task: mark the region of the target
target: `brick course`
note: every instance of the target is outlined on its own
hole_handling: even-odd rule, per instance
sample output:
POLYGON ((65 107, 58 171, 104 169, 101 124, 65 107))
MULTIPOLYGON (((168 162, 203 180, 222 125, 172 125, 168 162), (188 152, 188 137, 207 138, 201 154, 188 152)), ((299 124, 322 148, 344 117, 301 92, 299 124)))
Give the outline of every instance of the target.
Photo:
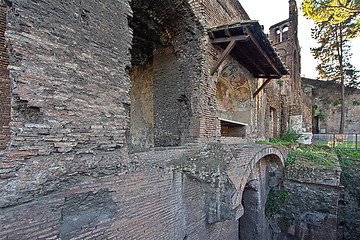
MULTIPOLYGON (((216 117, 216 90, 217 75, 209 76, 210 69, 221 51, 210 44, 205 29, 214 25, 249 18, 237 1, 142 1, 120 1, 112 0, 83 2, 79 1, 50 1, 12 0, 12 7, 8 8, 6 40, 9 47, 9 68, 11 84, 11 134, 9 143, 5 151, 1 152, 0 179, 1 194, 0 205, 2 209, 0 238, 18 239, 47 238, 51 239, 62 238, 88 239, 93 238, 142 239, 238 239, 238 218, 241 214, 241 192, 255 163, 267 155, 275 155, 282 159, 282 153, 262 145, 231 146, 240 139, 220 139, 219 123, 216 117), (154 65, 154 76, 159 76, 154 92, 158 101, 154 135, 162 136, 167 129, 169 138, 176 147, 162 147, 166 144, 159 143, 157 148, 128 148, 132 106, 137 98, 130 95, 132 81, 129 72, 133 64, 137 62, 130 48, 135 46, 133 39, 139 39, 134 30, 129 27, 132 17, 140 12, 140 17, 149 17, 157 35, 152 40, 160 40, 161 49, 172 47, 170 58, 157 59, 161 66, 154 65), (171 70, 160 68, 173 61, 171 70), (209 147, 205 143, 218 141, 219 145, 209 147), (233 169, 226 172, 228 157, 233 169), (228 196, 235 190, 236 201, 228 196), (165 109, 165 102, 170 108, 165 109), (178 138, 173 137, 180 132, 178 138)), ((265 137, 265 119, 266 94, 262 92, 250 104, 254 109, 251 128, 248 139, 241 141, 252 141, 265 137)), ((253 78, 254 90, 263 82, 253 78)))

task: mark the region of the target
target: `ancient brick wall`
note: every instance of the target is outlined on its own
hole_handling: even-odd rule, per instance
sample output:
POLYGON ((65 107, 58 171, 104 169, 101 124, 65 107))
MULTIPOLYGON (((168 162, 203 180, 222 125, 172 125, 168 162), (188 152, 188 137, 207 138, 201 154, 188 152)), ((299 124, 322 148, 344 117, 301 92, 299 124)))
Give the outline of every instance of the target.
POLYGON ((290 236, 295 236, 299 239, 338 239, 337 230, 338 206, 340 191, 341 191, 340 182, 341 168, 337 163, 332 166, 324 165, 317 163, 311 163, 307 158, 305 161, 297 157, 292 165, 286 167, 284 171, 283 189, 286 193, 288 199, 279 204, 277 213, 273 214, 271 218, 273 228, 280 232, 292 234, 290 236))
POLYGON ((274 99, 269 89, 265 89, 270 97, 269 101, 276 105, 282 107, 277 108, 279 113, 279 121, 278 125, 280 134, 290 127, 296 128, 299 133, 303 133, 301 120, 296 126, 291 126, 291 117, 294 116, 300 117, 302 113, 301 108, 297 109, 301 111, 293 111, 294 106, 299 106, 302 101, 301 93, 301 80, 300 71, 301 67, 300 60, 300 46, 298 40, 298 9, 295 1, 291 0, 289 3, 289 18, 270 27, 269 32, 269 38, 273 41, 273 45, 276 49, 281 59, 284 63, 289 71, 289 75, 284 76, 279 80, 277 81, 278 85, 276 84, 280 91, 274 99))
POLYGON ((129 119, 128 113, 130 80, 125 68, 129 65, 130 57, 129 50, 131 37, 127 22, 127 16, 131 14, 129 6, 123 2, 109 0, 101 3, 62 2, 45 1, 36 3, 32 1, 14 1, 8 11, 7 40, 10 52, 10 78, 12 82, 12 120, 10 124, 12 132, 10 144, 3 158, 2 186, 4 191, 1 206, 17 204, 17 200, 25 202, 44 192, 51 191, 46 184, 49 181, 59 183, 59 179, 95 168, 104 169, 119 169, 128 159, 125 140, 125 133, 129 119))
MULTIPOLYGON (((307 104, 306 108, 313 113, 312 119, 313 121, 312 125, 313 133, 327 133, 331 134, 338 133, 340 125, 341 92, 341 88, 340 84, 324 81, 303 78, 302 82, 304 90, 308 98, 303 102, 307 104), (317 122, 315 127, 315 121, 317 122)), ((351 88, 347 87, 345 90, 345 128, 344 133, 359 133, 360 129, 360 123, 358 119, 360 112, 360 91, 355 88, 351 88)))
MULTIPOLYGON (((118 1, 114 0, 96 1, 48 1, 14 0, 8 10, 6 39, 9 47, 9 65, 12 95, 11 136, 7 149, 1 153, 0 178, 1 195, 0 238, 94 238, 197 239, 238 239, 238 221, 233 215, 233 211, 240 213, 242 182, 250 174, 260 147, 264 155, 281 154, 265 147, 251 146, 239 146, 243 151, 238 158, 226 157, 229 152, 211 155, 211 160, 201 148, 193 149, 185 144, 197 139, 217 136, 219 123, 216 118, 216 76, 209 76, 209 69, 220 51, 211 46, 206 35, 206 23, 217 24, 217 17, 222 23, 232 21, 237 13, 236 19, 248 19, 237 1, 206 1, 208 23, 193 13, 188 1, 118 1), (142 134, 143 129, 132 131, 132 113, 147 112, 143 116, 148 117, 137 126, 145 124, 154 125, 153 132, 142 134), (146 45, 140 42, 145 38, 141 28, 135 29, 137 23, 129 26, 135 15, 153 27, 146 45), (241 165, 232 169, 232 183, 225 173, 219 174, 219 163, 225 163, 228 158, 241 165), (130 153, 128 144, 137 133, 141 135, 135 142, 141 147, 130 153), (138 82, 133 82, 133 69, 140 72, 151 72, 138 82), (195 158, 178 156, 190 150, 206 161, 194 162, 195 158), (181 147, 148 149, 154 145, 171 142, 181 147), (235 196, 238 209, 233 210, 232 194, 238 191, 235 196), (227 180, 224 185, 218 186, 219 175, 227 180), (137 108, 144 103, 151 103, 152 99, 155 105, 137 108), (205 171, 202 179, 196 178, 199 171, 205 171), (143 69, 138 68, 142 63, 151 64, 143 69), (237 189, 231 189, 233 182, 238 182, 237 189), (209 216, 213 216, 214 222, 209 225, 209 216), (164 164, 175 160, 179 162, 171 165, 164 164), (140 102, 134 102, 139 96, 143 97, 140 102), (155 136, 166 136, 163 141, 155 136), (157 150, 162 153, 153 155, 157 150), (207 173, 203 168, 210 168, 207 173)), ((254 124, 251 136, 253 141, 262 132, 266 101, 265 94, 260 93, 253 104, 260 124, 254 124)), ((254 79, 254 90, 262 82, 254 79)))
POLYGON ((224 237, 228 239, 236 239, 238 230, 236 221, 227 221, 206 226, 204 210, 204 194, 199 182, 183 174, 166 170, 149 169, 119 176, 77 178, 71 179, 65 191, 60 191, 38 198, 30 203, 3 209, 0 220, 1 224, 0 239, 18 239, 45 238, 49 239, 56 238, 66 239, 75 238, 79 239, 92 238, 111 239, 109 238, 124 239, 217 239, 224 237))
POLYGON ((197 14, 201 15, 207 26, 213 26, 221 24, 226 24, 232 22, 236 22, 242 20, 248 20, 250 19, 248 15, 241 5, 239 1, 231 0, 189 0, 189 2, 197 14))
POLYGON ((5 43, 6 18, 6 7, 3 3, 0 6, 0 149, 5 148, 9 140, 10 136, 10 130, 9 126, 10 118, 10 83, 9 74, 7 68, 9 64, 8 61, 8 56, 7 49, 5 43))

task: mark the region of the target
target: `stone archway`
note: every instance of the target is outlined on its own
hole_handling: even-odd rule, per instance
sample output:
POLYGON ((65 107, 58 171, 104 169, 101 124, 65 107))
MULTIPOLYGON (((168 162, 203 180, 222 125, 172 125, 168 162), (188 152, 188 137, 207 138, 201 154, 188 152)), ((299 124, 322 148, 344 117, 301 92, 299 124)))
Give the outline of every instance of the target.
MULTIPOLYGON (((205 192, 208 193, 205 197, 207 203, 205 211, 207 216, 207 223, 213 223, 225 220, 229 220, 238 221, 244 214, 244 207, 242 203, 243 193, 248 182, 253 179, 253 175, 259 170, 256 169, 261 169, 263 177, 259 178, 262 182, 258 186, 266 186, 263 188, 267 190, 267 186, 276 183, 274 176, 279 174, 272 174, 276 171, 281 171, 284 164, 285 154, 283 150, 277 147, 257 144, 241 144, 237 145, 223 145, 222 154, 227 156, 225 171, 213 180, 218 184, 213 185, 206 182, 205 192), (259 166, 265 166, 260 168, 259 166)), ((206 180, 207 178, 201 178, 196 174, 193 176, 202 181, 206 180)), ((219 150, 217 150, 216 154, 219 154, 219 150)), ((267 194, 267 191, 261 191, 267 194)), ((266 199, 266 196, 262 197, 266 199)))
POLYGON ((272 231, 269 227, 269 223, 265 214, 265 206, 268 194, 270 189, 279 185, 282 177, 282 163, 276 155, 269 155, 259 160, 255 165, 248 179, 242 194, 242 205, 244 209, 244 215, 239 220, 239 239, 252 239, 254 240, 271 239, 271 235, 272 231))
POLYGON ((284 166, 284 162, 286 158, 286 153, 281 149, 277 147, 273 146, 264 145, 256 144, 247 145, 246 146, 240 145, 233 150, 234 156, 227 169, 227 174, 236 189, 236 193, 232 197, 232 205, 235 212, 236 219, 238 219, 243 215, 244 211, 242 204, 242 195, 249 178, 251 174, 255 168, 256 164, 261 160, 267 157, 271 157, 277 162, 279 166, 284 166))

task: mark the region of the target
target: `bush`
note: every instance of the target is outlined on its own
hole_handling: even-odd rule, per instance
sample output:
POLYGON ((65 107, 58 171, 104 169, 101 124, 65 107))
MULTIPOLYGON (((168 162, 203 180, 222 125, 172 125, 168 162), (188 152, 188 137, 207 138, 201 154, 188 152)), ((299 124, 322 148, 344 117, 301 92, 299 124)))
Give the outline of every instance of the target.
POLYGON ((287 129, 283 134, 281 138, 282 141, 290 143, 296 143, 300 136, 297 134, 295 130, 291 129, 287 129))

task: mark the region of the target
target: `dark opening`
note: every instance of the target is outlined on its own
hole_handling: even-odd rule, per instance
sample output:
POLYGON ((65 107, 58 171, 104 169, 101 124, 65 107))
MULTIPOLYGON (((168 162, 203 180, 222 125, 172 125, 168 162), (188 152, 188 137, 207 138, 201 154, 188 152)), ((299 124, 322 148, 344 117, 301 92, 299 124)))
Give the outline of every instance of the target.
POLYGON ((224 137, 245 137, 246 135, 246 125, 244 124, 237 123, 224 120, 220 120, 221 126, 221 136, 224 137))
POLYGON ((277 138, 278 136, 278 132, 277 128, 278 130, 277 124, 278 126, 277 112, 275 108, 271 107, 270 108, 270 124, 269 129, 270 133, 269 135, 274 138, 277 138))
POLYGON ((318 116, 314 116, 313 121, 312 133, 315 134, 319 134, 319 118, 318 116))
POLYGON ((129 25, 133 31, 133 37, 131 53, 131 67, 129 71, 131 79, 131 83, 130 128, 128 138, 129 146, 134 149, 155 147, 178 146, 183 143, 188 127, 190 112, 189 99, 186 93, 186 89, 188 85, 183 60, 177 53, 174 41, 174 36, 179 37, 172 31, 179 23, 179 17, 177 12, 172 13, 165 9, 171 6, 165 2, 157 2, 156 4, 145 0, 132 0, 131 5, 133 12, 133 17, 129 19, 129 25), (163 15, 166 11, 166 19, 160 21, 156 18, 163 15))

